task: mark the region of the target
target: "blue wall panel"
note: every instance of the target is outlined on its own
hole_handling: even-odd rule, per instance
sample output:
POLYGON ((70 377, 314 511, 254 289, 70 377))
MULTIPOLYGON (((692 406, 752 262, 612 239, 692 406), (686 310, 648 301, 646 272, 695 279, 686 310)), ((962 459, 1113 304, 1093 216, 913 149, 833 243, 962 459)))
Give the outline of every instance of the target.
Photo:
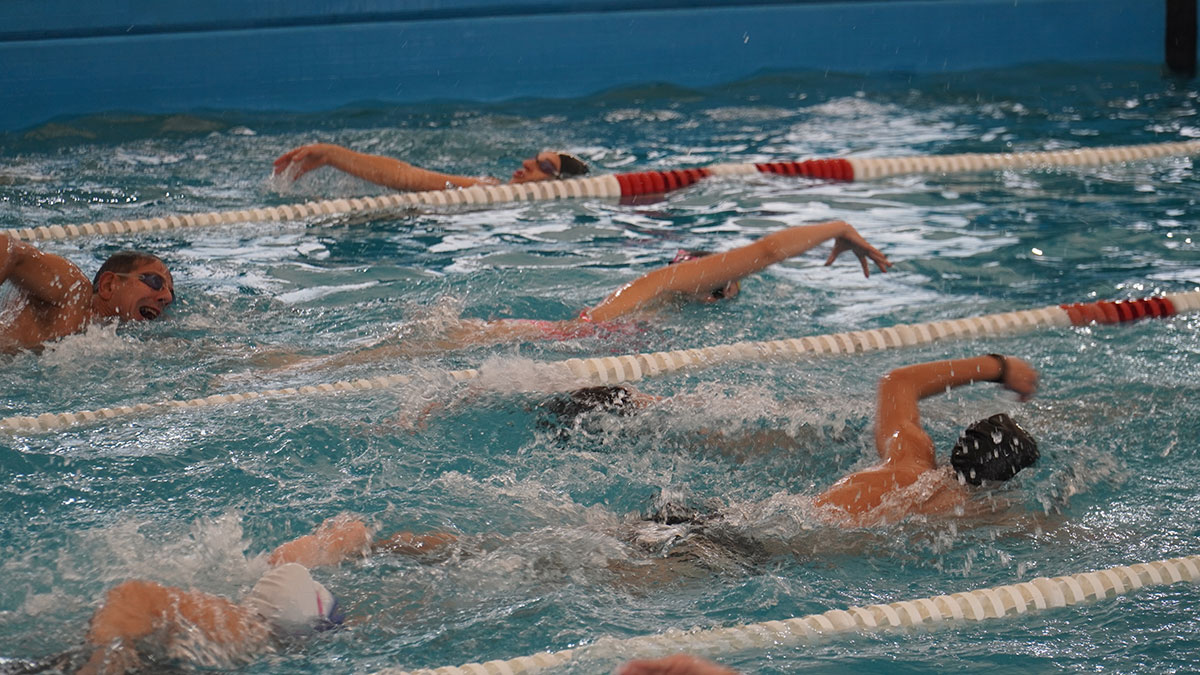
POLYGON ((60 116, 112 111, 162 113, 215 109, 311 111, 363 101, 414 102, 439 99, 490 100, 530 96, 574 97, 617 86, 654 82, 699 86, 740 79, 766 69, 821 69, 868 74, 970 70, 1036 62, 1161 61, 1165 11, 1159 0, 973 0, 782 2, 747 5, 719 0, 683 8, 672 2, 617 3, 604 1, 555 3, 514 0, 473 0, 412 2, 301 0, 293 2, 92 2, 6 0, 0 12, 0 130, 19 129, 60 116))

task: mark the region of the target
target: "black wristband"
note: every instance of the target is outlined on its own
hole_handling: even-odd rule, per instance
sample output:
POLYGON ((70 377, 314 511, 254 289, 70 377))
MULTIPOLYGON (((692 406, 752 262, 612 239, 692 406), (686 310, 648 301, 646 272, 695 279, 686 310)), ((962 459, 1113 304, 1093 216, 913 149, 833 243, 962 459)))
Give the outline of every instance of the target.
POLYGON ((994 381, 1004 383, 1007 372, 1007 362, 1005 356, 997 353, 990 353, 986 355, 997 360, 1000 366, 1000 371, 998 377, 994 381))

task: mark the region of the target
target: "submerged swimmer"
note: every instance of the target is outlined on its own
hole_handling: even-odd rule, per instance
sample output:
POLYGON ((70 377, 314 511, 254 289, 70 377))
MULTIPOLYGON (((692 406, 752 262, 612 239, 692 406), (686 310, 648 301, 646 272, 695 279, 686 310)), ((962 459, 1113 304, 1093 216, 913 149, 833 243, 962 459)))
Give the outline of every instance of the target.
MULTIPOLYGON (((438 172, 417 167, 401 160, 383 156, 360 153, 338 145, 321 143, 302 146, 289 151, 274 161, 274 173, 286 175, 294 180, 307 173, 324 166, 329 166, 370 182, 401 191, 422 191, 481 185, 497 185, 501 181, 488 177, 472 177, 438 172)), ((514 171, 509 182, 513 184, 570 178, 587 174, 589 169, 586 163, 569 153, 546 150, 524 161, 521 168, 514 171)))
POLYGON ((126 251, 116 253, 103 264, 90 283, 80 268, 63 257, 43 252, 31 245, 0 233, 0 283, 9 282, 18 290, 6 307, 0 307, 0 353, 14 353, 23 349, 40 350, 45 343, 85 330, 90 323, 113 318, 119 321, 153 320, 159 318, 174 299, 173 280, 163 261, 149 253, 126 251))
POLYGON ((241 602, 205 592, 168 586, 146 580, 128 580, 111 589, 91 620, 87 640, 90 656, 78 673, 116 675, 142 668, 144 658, 160 654, 171 660, 196 658, 212 654, 214 663, 197 663, 193 665, 226 666, 245 661, 273 649, 284 638, 337 627, 345 618, 332 594, 311 576, 309 568, 337 564, 343 560, 377 551, 419 556, 456 541, 454 536, 443 532, 417 535, 404 531, 374 542, 367 526, 357 518, 339 517, 326 520, 315 532, 279 546, 266 558, 271 568, 241 602))

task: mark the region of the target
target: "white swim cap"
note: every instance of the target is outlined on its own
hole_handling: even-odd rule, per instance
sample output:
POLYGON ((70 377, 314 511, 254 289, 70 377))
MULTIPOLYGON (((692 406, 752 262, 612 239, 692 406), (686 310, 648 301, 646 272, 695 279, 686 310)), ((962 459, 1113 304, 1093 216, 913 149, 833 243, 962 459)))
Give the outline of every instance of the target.
POLYGON ((245 600, 246 605, 274 624, 288 632, 302 632, 306 630, 324 630, 340 624, 344 618, 335 599, 327 589, 312 578, 307 568, 295 563, 287 563, 272 569, 259 580, 245 600))

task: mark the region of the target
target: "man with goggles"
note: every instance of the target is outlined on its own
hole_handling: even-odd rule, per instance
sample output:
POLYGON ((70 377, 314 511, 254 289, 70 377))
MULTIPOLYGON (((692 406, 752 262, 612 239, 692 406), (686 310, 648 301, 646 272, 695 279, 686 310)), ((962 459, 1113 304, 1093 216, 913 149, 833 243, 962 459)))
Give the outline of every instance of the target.
MULTIPOLYGON (((360 153, 341 146, 321 143, 298 147, 277 158, 274 163, 274 173, 294 180, 311 171, 324 166, 329 166, 371 182, 400 191, 425 191, 477 185, 498 185, 500 180, 489 177, 473 177, 450 174, 424 169, 394 158, 360 153)), ((513 184, 576 177, 588 173, 588 166, 581 160, 571 154, 553 151, 544 151, 522 162, 522 167, 514 171, 509 182, 513 184)))
POLYGON ((0 353, 13 353, 25 349, 39 351, 45 343, 84 330, 92 322, 114 318, 121 322, 158 319, 174 299, 173 280, 163 261, 151 254, 132 251, 117 252, 103 264, 90 283, 80 268, 63 257, 43 252, 31 245, 0 233, 0 283, 9 282, 18 290, 0 309, 0 353))

